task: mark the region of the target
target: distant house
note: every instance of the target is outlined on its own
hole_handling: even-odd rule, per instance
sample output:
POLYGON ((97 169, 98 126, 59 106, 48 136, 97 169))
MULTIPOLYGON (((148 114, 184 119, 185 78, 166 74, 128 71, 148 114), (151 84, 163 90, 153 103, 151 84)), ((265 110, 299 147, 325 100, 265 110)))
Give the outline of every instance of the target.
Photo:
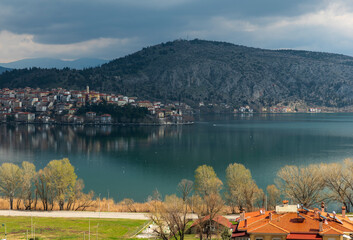
POLYGON ((201 227, 202 232, 204 233, 209 232, 209 228, 211 230, 210 232, 215 234, 220 233, 231 228, 232 223, 226 218, 222 216, 219 215, 215 216, 210 222, 210 215, 206 216, 200 220, 196 220, 191 226, 188 231, 188 233, 194 234, 199 233, 201 227))
POLYGON ((96 117, 96 113, 94 112, 86 112, 86 118, 90 119, 94 119, 96 117))
POLYGON ((64 114, 66 115, 62 116, 62 121, 65 123, 69 123, 73 121, 73 117, 75 117, 71 114, 64 114))
POLYGON ((35 115, 34 113, 24 112, 20 112, 15 115, 16 120, 20 122, 33 122, 35 119, 35 115))
POLYGON ((137 103, 138 107, 144 107, 148 108, 149 107, 153 107, 153 104, 149 101, 138 101, 137 103))
POLYGON ((76 108, 73 108, 69 109, 68 113, 69 111, 69 114, 75 114, 76 113, 78 109, 76 108))
POLYGON ((36 111, 39 112, 43 112, 47 111, 47 106, 39 104, 37 105, 36 106, 36 111))
POLYGON ((10 113, 0 113, 0 121, 2 122, 6 122, 8 118, 13 114, 10 113))
POLYGON ((84 121, 82 117, 77 116, 73 116, 73 120, 72 118, 73 123, 78 124, 83 124, 84 121))
POLYGON ((123 99, 120 99, 117 101, 118 105, 119 106, 123 106, 127 104, 127 101, 123 99))
POLYGON ((103 114, 105 115, 101 115, 99 118, 99 123, 104 124, 110 124, 112 122, 112 118, 110 114, 103 114))
POLYGON ((164 111, 158 111, 157 114, 158 118, 164 118, 164 111))

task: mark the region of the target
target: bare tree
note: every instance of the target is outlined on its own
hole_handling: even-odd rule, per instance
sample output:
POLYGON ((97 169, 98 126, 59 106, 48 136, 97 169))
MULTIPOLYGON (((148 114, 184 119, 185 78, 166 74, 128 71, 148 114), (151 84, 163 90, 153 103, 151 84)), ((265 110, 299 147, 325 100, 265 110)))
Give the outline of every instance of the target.
POLYGON ((320 164, 320 170, 322 174, 322 178, 326 187, 328 191, 328 196, 331 200, 342 203, 347 209, 351 209, 350 208, 353 204, 353 177, 352 173, 353 169, 353 163, 352 159, 346 159, 342 162, 338 163, 320 164))
POLYGON ((203 238, 203 233, 205 232, 206 234, 206 238, 211 240, 212 236, 212 228, 213 230, 212 222, 214 218, 222 212, 224 206, 224 202, 219 194, 211 194, 203 197, 201 197, 197 195, 193 197, 193 202, 195 213, 198 215, 197 226, 200 240, 204 239, 203 238))
POLYGON ((68 158, 66 158, 59 160, 54 160, 50 161, 46 167, 47 171, 52 176, 47 179, 49 185, 53 187, 55 194, 55 198, 59 204, 60 210, 63 210, 65 202, 69 199, 72 198, 75 193, 74 190, 77 179, 77 175, 75 173, 74 168, 71 164, 68 158))
POLYGON ((182 179, 180 183, 178 185, 177 189, 181 196, 184 202, 185 201, 186 201, 190 193, 192 192, 193 188, 193 182, 191 180, 183 179, 182 179))
POLYGON ((21 186, 21 192, 20 196, 25 208, 25 210, 31 210, 33 201, 34 201, 34 183, 36 175, 36 170, 34 165, 35 164, 24 161, 23 163, 22 161, 22 170, 21 179, 22 177, 21 186))
POLYGON ((271 210, 275 209, 278 204, 280 204, 281 200, 281 194, 278 188, 274 185, 270 185, 266 187, 267 195, 267 205, 269 210, 271 210))
POLYGON ((85 209, 94 205, 94 201, 93 199, 94 195, 94 191, 90 191, 88 194, 82 193, 77 197, 74 205, 73 206, 73 210, 77 211, 81 210, 82 211, 87 210, 85 209))
POLYGON ((195 190, 199 195, 203 196, 207 196, 207 195, 219 193, 219 192, 222 188, 223 183, 222 182, 217 176, 214 170, 211 166, 203 165, 198 167, 195 171, 195 190))
POLYGON ((0 167, 0 191, 5 197, 9 198, 10 205, 10 209, 13 209, 13 203, 14 199, 17 195, 21 185, 21 170, 17 165, 10 163, 3 163, 0 167))
POLYGON ((310 165, 306 167, 288 166, 284 167, 278 171, 277 176, 276 182, 280 190, 289 198, 295 202, 302 204, 306 207, 311 207, 315 204, 319 203, 325 200, 326 198, 323 193, 324 185, 325 185, 321 175, 319 167, 314 165, 310 165))
POLYGON ((46 171, 41 169, 41 170, 38 171, 35 181, 36 193, 36 195, 38 195, 41 201, 43 206, 43 210, 45 211, 49 210, 49 203, 54 201, 50 199, 53 197, 53 191, 52 187, 47 183, 49 182, 48 178, 50 177, 46 171))
POLYGON ((129 212, 136 212, 136 208, 134 207, 134 203, 135 203, 133 199, 126 198, 122 200, 122 204, 127 208, 129 212))
POLYGON ((253 179, 251 175, 250 170, 246 168, 241 164, 235 163, 229 165, 226 170, 226 177, 227 181, 226 190, 227 190, 226 197, 228 202, 233 208, 236 206, 240 209, 245 208, 249 211, 253 210, 255 204, 260 205, 263 200, 264 195, 262 190, 258 188, 257 184, 253 179))
POLYGON ((150 210, 150 218, 157 227, 153 229, 158 235, 161 239, 166 240, 171 238, 183 240, 184 238, 186 227, 189 221, 187 218, 187 207, 185 207, 186 202, 182 198, 178 198, 175 194, 170 196, 166 196, 164 202, 155 201, 155 200, 149 202, 150 210))

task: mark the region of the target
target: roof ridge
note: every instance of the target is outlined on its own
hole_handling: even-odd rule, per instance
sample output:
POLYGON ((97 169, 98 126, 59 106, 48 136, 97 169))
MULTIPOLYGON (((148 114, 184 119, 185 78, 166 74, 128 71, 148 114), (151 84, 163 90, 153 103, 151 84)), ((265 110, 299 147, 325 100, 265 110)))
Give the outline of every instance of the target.
POLYGON ((285 229, 278 226, 271 222, 269 222, 269 224, 285 232, 290 233, 290 232, 285 229))
POLYGON ((327 226, 330 228, 328 229, 327 230, 322 232, 323 233, 330 231, 328 230, 333 230, 341 234, 343 234, 343 232, 331 226, 327 226))
POLYGON ((345 218, 341 217, 341 221, 342 220, 347 223, 351 225, 353 225, 353 223, 349 220, 348 220, 345 218))
MULTIPOLYGON (((253 224, 266 219, 267 217, 266 213, 264 216, 264 217, 257 220, 253 222, 248 224, 248 226, 254 225, 253 224)), ((258 216, 253 216, 256 217, 258 216)), ((249 218, 251 218, 250 216, 249 218)), ((248 219, 247 217, 246 219, 248 219)))
POLYGON ((266 225, 270 223, 267 222, 265 223, 264 224, 259 226, 255 228, 250 230, 251 231, 253 231, 265 226, 266 225))

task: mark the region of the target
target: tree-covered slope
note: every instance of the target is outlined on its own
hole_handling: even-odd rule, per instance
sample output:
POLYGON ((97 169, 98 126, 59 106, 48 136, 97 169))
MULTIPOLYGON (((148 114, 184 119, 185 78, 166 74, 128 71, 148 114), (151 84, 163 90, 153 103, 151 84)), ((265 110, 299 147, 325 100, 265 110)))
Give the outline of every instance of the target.
POLYGON ((282 102, 288 102, 302 100, 312 105, 341 107, 353 104, 353 58, 343 55, 305 51, 283 50, 266 50, 235 45, 227 43, 196 40, 189 41, 179 40, 145 48, 140 51, 122 58, 117 59, 99 67, 82 70, 68 70, 45 69, 16 70, 0 75, 0 87, 21 87, 28 86, 46 88, 56 87, 78 88, 82 89, 87 85, 96 90, 119 93, 154 100, 181 100, 190 103, 206 102, 236 104, 255 104, 267 106, 282 102))
POLYGON ((0 66, 0 74, 6 71, 12 70, 4 67, 2 67, 0 66))

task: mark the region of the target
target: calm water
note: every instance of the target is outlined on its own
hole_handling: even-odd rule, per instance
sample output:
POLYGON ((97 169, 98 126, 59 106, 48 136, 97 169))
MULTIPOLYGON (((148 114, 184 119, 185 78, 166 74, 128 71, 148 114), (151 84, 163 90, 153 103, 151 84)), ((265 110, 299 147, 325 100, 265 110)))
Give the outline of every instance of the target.
POLYGON ((128 197, 138 201, 144 201, 156 188, 163 194, 175 193, 178 182, 184 178, 193 179, 194 170, 200 165, 205 164, 212 165, 220 178, 224 180, 226 167, 231 163, 236 162, 241 163, 251 170, 253 176, 260 187, 265 188, 268 184, 272 184, 277 170, 287 164, 303 165, 312 163, 340 161, 348 157, 353 157, 353 114, 267 114, 269 115, 238 116, 202 116, 193 126, 145 127, 101 127, 97 128, 87 127, 19 125, 15 127, 0 125, 0 162, 11 162, 20 164, 24 160, 32 162, 39 168, 44 167, 50 160, 68 157, 74 166, 79 177, 84 179, 87 191, 91 189, 103 196, 107 196, 109 190, 110 196, 118 200, 128 197))

